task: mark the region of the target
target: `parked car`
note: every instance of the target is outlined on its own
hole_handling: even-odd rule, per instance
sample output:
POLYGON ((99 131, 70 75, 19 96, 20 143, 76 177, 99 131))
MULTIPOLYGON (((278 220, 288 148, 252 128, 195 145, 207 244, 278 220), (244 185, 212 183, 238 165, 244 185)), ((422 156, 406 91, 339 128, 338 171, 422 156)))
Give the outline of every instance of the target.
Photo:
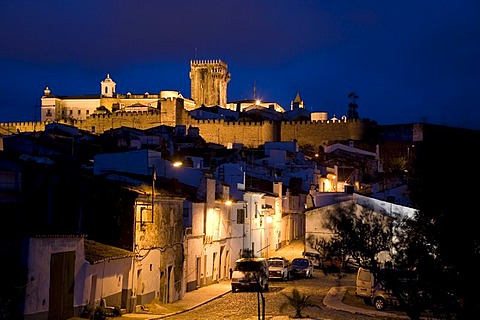
POLYGON ((314 267, 315 268, 321 268, 322 266, 322 260, 320 254, 317 252, 304 251, 302 254, 303 257, 308 258, 311 260, 314 267))
POLYGON ((306 278, 310 278, 313 276, 313 272, 314 268, 312 262, 307 258, 294 258, 292 261, 292 269, 291 274, 293 277, 302 278, 300 277, 306 278))
POLYGON ((356 285, 356 296, 363 298, 364 302, 373 306, 378 310, 384 310, 386 306, 395 307, 413 305, 427 307, 423 301, 425 296, 418 291, 418 279, 416 273, 409 270, 402 270, 390 268, 383 268, 373 271, 367 268, 359 267, 357 272, 356 285))
POLYGON ((377 279, 372 271, 366 268, 362 268, 360 267, 357 272, 356 283, 356 296, 362 298, 366 303, 370 305, 374 305, 377 310, 384 310, 386 306, 398 306, 399 302, 393 294, 392 290, 386 287, 384 281, 380 281, 377 279))
POLYGON ((233 269, 231 281, 231 287, 233 293, 240 290, 267 291, 269 278, 268 265, 267 259, 263 258, 241 258, 236 260, 235 264, 235 268, 233 269))
POLYGON ((290 274, 292 269, 291 262, 287 259, 284 257, 272 257, 268 259, 268 263, 269 277, 271 279, 290 280, 290 274))

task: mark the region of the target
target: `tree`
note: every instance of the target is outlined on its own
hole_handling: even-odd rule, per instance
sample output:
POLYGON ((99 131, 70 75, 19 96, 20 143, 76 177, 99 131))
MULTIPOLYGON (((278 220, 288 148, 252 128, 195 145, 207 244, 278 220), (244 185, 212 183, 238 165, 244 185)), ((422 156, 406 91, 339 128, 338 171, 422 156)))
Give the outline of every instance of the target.
POLYGON ((299 289, 294 288, 291 295, 285 293, 281 294, 288 299, 289 300, 281 304, 280 308, 280 312, 283 312, 287 308, 292 308, 295 310, 295 314, 294 318, 303 318, 302 311, 307 308, 311 308, 313 307, 322 309, 321 307, 315 303, 310 301, 310 295, 300 294, 299 289))
POLYGON ((352 99, 352 101, 349 105, 348 116, 349 119, 357 119, 359 118, 358 113, 356 109, 358 108, 358 104, 356 103, 356 99, 360 98, 359 97, 355 92, 350 92, 347 97, 351 99, 352 99))
POLYGON ((314 145, 308 143, 301 146, 299 147, 306 156, 314 157, 316 152, 315 153, 315 149, 314 145))
POLYGON ((330 239, 312 236, 308 237, 307 240, 312 248, 316 249, 322 257, 327 258, 333 256, 341 257, 344 262, 347 257, 351 257, 360 265, 376 268, 376 257, 379 252, 392 249, 392 237, 393 219, 383 214, 377 213, 371 209, 363 206, 359 211, 356 203, 352 202, 346 205, 344 204, 337 205, 325 213, 324 228, 331 230, 332 234, 330 239))
POLYGON ((406 171, 404 170, 408 170, 408 160, 404 157, 396 157, 390 159, 384 163, 384 170, 387 172, 402 173, 406 171))
POLYGON ((474 219, 477 214, 478 184, 480 180, 480 170, 478 170, 478 156, 460 155, 456 152, 448 152, 450 146, 455 146, 455 150, 476 150, 480 145, 480 131, 471 130, 442 128, 442 130, 426 126, 425 130, 429 135, 429 140, 415 146, 415 158, 412 164, 412 172, 410 188, 411 198, 418 211, 414 217, 401 221, 403 233, 396 246, 395 262, 405 268, 416 269, 423 291, 428 293, 432 303, 445 307, 444 298, 451 296, 456 297, 462 307, 458 319, 474 319, 480 314, 480 291, 476 289, 480 286, 477 261, 480 261, 480 233, 474 219), (443 173, 446 168, 456 168, 465 173, 459 180, 449 185, 449 179, 443 173))

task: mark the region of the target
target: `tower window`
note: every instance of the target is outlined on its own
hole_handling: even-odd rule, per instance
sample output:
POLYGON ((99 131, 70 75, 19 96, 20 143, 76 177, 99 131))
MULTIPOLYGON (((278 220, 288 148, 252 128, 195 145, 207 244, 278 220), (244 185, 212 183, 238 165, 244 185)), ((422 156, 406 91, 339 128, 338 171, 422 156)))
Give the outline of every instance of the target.
POLYGON ((69 110, 69 114, 72 115, 73 115, 73 110, 69 110))
POLYGON ((78 115, 81 115, 81 110, 78 110, 78 115))
POLYGON ((105 87, 105 94, 109 93, 108 92, 108 87, 105 87))

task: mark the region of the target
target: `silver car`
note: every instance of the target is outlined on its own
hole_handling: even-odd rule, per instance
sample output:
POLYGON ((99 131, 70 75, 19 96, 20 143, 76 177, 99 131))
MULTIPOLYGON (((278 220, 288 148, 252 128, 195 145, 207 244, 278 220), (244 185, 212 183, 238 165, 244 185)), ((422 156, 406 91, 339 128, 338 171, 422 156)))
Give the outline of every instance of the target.
POLYGON ((289 260, 284 257, 272 257, 268 259, 269 278, 272 279, 288 280, 290 279, 291 269, 291 264, 289 260))

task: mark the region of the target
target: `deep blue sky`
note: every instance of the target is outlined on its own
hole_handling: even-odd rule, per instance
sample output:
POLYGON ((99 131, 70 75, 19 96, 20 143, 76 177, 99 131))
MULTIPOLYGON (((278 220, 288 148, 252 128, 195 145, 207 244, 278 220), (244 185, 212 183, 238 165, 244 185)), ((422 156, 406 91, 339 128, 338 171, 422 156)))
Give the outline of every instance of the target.
POLYGON ((38 106, 44 89, 47 84, 55 95, 100 94, 100 83, 108 72, 117 84, 117 93, 157 93, 162 90, 176 90, 190 98, 189 64, 191 59, 222 59, 227 63, 231 76, 227 96, 228 101, 253 98, 253 85, 257 87, 257 95, 266 101, 275 101, 287 109, 299 91, 309 111, 327 111, 330 117, 346 115, 349 101, 347 94, 357 92, 360 117, 373 119, 382 124, 425 122, 480 130, 480 0, 427 1, 343 0, 240 1, 210 0, 72 1, 5 0, 0 2, 0 122, 32 121, 39 117, 38 106))

